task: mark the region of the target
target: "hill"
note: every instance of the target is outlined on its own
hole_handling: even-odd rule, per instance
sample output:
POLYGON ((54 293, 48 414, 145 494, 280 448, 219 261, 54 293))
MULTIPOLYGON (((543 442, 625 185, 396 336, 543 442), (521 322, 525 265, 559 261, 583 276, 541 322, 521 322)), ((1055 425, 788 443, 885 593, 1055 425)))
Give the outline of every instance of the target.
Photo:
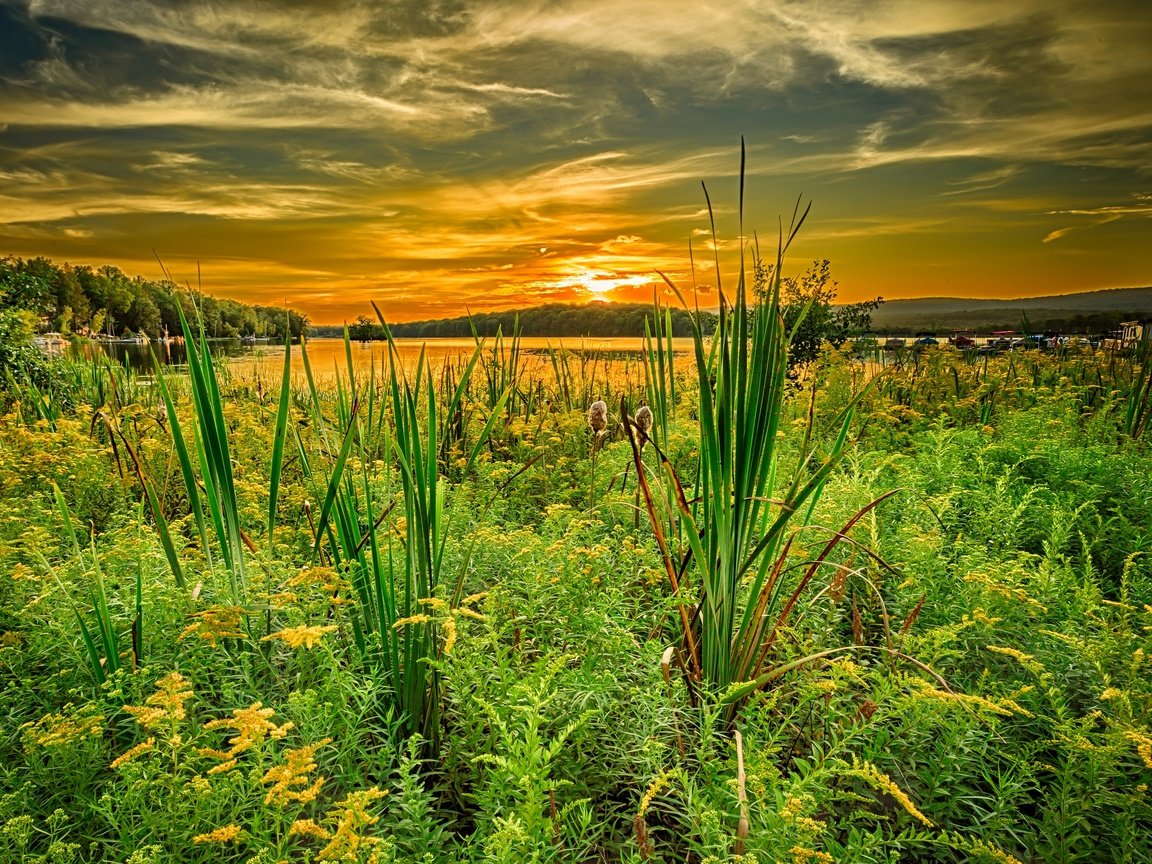
POLYGON ((972 329, 980 331, 1003 329, 1042 331, 1094 332, 1113 328, 1122 321, 1152 317, 1152 287, 1101 290, 1081 293, 1001 300, 943 297, 894 300, 885 302, 872 316, 874 330, 885 332, 943 331, 953 329, 972 329))
MULTIPOLYGON (((388 323, 393 335, 400 338, 471 337, 474 327, 479 336, 493 336, 499 331, 511 335, 518 319, 522 335, 544 337, 643 337, 645 319, 653 314, 650 304, 594 303, 584 305, 568 304, 550 304, 521 309, 412 322, 388 323)), ((350 329, 352 339, 381 339, 383 335, 380 325, 362 316, 350 329)), ((681 309, 673 309, 672 314, 673 336, 690 336, 692 331, 688 313, 681 309)), ((342 327, 317 326, 312 328, 313 336, 339 336, 344 331, 342 327)), ((705 312, 705 329, 710 334, 714 317, 705 312)))

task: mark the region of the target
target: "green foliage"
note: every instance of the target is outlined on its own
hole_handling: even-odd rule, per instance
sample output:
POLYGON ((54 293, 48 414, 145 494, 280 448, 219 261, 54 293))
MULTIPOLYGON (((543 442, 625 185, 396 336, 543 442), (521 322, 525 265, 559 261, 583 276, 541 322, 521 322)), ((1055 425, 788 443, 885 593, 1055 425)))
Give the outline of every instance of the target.
POLYGON ((829 259, 817 260, 806 270, 796 276, 781 277, 778 264, 766 263, 757 256, 753 263, 753 294, 760 302, 769 302, 778 280, 780 313, 789 339, 789 368, 814 362, 826 342, 837 349, 851 338, 870 331, 872 314, 883 302, 882 298, 853 304, 835 305, 837 282, 831 278, 829 259))
POLYGON ((0 309, 27 309, 48 328, 64 333, 115 336, 138 334, 154 339, 166 333, 181 333, 180 316, 202 319, 207 334, 214 337, 266 336, 283 339, 287 333, 296 339, 308 331, 307 319, 295 311, 243 304, 236 301, 180 291, 169 277, 161 282, 129 277, 113 266, 57 265, 45 258, 25 260, 11 256, 0 260, 0 309))

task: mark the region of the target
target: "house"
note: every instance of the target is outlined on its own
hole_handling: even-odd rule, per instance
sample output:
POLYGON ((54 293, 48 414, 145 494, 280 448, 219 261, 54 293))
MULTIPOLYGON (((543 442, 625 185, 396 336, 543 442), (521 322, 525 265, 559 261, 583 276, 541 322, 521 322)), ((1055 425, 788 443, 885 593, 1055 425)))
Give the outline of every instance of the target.
POLYGON ((1129 321, 1120 323, 1119 328, 1111 333, 1108 338, 1103 341, 1103 347, 1116 350, 1136 348, 1148 343, 1151 329, 1145 321, 1129 321))

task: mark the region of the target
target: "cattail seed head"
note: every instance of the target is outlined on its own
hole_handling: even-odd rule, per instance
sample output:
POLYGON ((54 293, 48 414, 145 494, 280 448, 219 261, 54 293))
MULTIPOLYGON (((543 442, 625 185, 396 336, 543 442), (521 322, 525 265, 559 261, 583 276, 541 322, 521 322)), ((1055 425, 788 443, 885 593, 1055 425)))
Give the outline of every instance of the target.
POLYGON ((596 400, 590 407, 588 413, 588 424, 594 433, 599 433, 603 432, 607 429, 608 411, 606 403, 602 400, 596 400))
POLYGON ((652 427, 654 418, 651 410, 647 405, 643 405, 638 410, 635 416, 635 424, 647 437, 652 427))

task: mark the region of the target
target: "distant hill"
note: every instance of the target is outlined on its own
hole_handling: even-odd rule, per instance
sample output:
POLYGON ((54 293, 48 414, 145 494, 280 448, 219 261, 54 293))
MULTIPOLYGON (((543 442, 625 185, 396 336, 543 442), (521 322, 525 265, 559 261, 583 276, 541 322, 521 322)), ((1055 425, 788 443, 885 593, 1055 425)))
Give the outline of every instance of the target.
MULTIPOLYGON (((872 313, 873 330, 884 333, 946 332, 955 329, 971 329, 983 332, 995 330, 1082 332, 1095 333, 1114 329, 1121 321, 1152 318, 1152 286, 1008 300, 936 297, 887 301, 872 313)), ((551 304, 513 310, 423 321, 389 324, 395 337, 404 338, 470 337, 473 323, 481 336, 492 336, 499 330, 509 336, 518 315, 523 336, 562 337, 643 337, 645 318, 651 315, 650 304, 592 303, 588 304, 551 304)), ((384 338, 379 324, 364 317, 350 325, 352 339, 384 338)), ((683 309, 672 308, 674 336, 688 336, 691 332, 688 314, 683 309)), ((313 337, 342 337, 342 326, 312 326, 313 337)), ((715 315, 705 312, 705 330, 710 334, 715 322, 715 315)))
MULTIPOLYGON (((643 337, 645 319, 652 315, 652 306, 648 304, 592 303, 588 304, 549 304, 517 310, 473 314, 468 316, 412 322, 388 323, 391 331, 396 338, 471 337, 474 325, 479 336, 494 336, 499 329, 505 336, 511 335, 518 319, 522 335, 540 337, 643 337)), ((384 337, 379 324, 363 317, 349 327, 351 339, 377 339, 384 337)), ((688 314, 683 309, 672 309, 673 336, 691 336, 691 326, 688 314)), ((342 336, 343 327, 312 327, 313 336, 342 336)), ((705 331, 711 333, 713 316, 705 313, 705 331)))
POLYGON ((1074 332, 1094 332, 1114 328, 1120 321, 1152 318, 1152 287, 1101 290, 1082 293, 1002 300, 938 297, 886 301, 872 316, 874 330, 882 332, 911 332, 971 329, 982 331, 1005 329, 1040 331, 1055 330, 1074 332))

